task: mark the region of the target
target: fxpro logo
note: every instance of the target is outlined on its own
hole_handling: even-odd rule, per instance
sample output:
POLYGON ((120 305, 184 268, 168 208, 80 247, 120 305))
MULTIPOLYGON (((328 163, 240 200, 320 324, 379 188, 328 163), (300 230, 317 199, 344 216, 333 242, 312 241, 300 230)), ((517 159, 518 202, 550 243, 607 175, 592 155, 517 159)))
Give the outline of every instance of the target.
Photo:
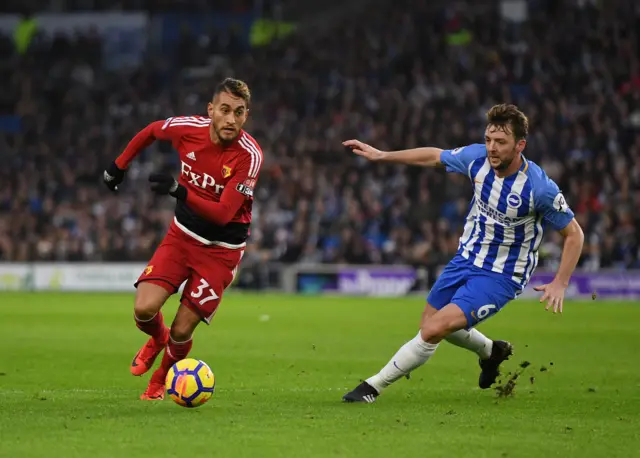
POLYGON ((217 194, 221 194, 224 188, 224 185, 219 184, 218 185, 213 177, 206 173, 200 174, 194 172, 192 166, 181 161, 181 174, 186 177, 190 184, 205 189, 212 186, 217 194))

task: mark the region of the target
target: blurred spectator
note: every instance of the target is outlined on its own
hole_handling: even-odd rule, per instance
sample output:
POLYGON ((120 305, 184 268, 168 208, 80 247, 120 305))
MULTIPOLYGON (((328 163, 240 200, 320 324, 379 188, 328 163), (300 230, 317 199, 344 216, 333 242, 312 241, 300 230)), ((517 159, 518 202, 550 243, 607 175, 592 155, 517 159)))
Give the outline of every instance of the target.
MULTIPOLYGON (((147 260, 162 236, 172 212, 172 199, 155 199, 147 189, 146 177, 151 170, 166 168, 176 172, 176 158, 167 144, 155 144, 136 161, 119 196, 112 196, 99 183, 102 170, 146 123, 173 115, 203 113, 215 80, 230 75, 246 80, 254 92, 249 129, 265 150, 265 164, 256 193, 255 213, 247 264, 259 266, 266 262, 395 263, 438 266, 455 253, 471 193, 466 178, 434 170, 366 163, 342 149, 340 141, 355 137, 381 148, 399 149, 424 145, 455 147, 482 140, 485 112, 493 103, 514 102, 530 117, 531 133, 525 155, 538 162, 561 187, 587 235, 581 266, 587 269, 640 267, 640 171, 640 65, 636 51, 640 43, 639 8, 632 0, 609 2, 572 1, 532 2, 529 19, 516 27, 500 19, 498 10, 472 2, 397 0, 335 22, 321 34, 297 36, 248 53, 240 53, 231 32, 213 31, 203 41, 186 33, 169 66, 166 56, 150 57, 144 67, 129 74, 103 71, 99 35, 90 32, 71 36, 39 37, 25 57, 2 58, 0 74, 7 87, 0 98, 1 114, 19 114, 23 132, 0 134, 0 260, 147 260), (205 65, 213 54, 223 63, 208 77, 192 77, 185 68, 205 65), (196 50, 194 41, 207 44, 196 50)), ((541 249, 541 263, 553 268, 559 261, 561 239, 549 234, 541 249)), ((11 48, 2 36, 0 46, 5 55, 11 48)))

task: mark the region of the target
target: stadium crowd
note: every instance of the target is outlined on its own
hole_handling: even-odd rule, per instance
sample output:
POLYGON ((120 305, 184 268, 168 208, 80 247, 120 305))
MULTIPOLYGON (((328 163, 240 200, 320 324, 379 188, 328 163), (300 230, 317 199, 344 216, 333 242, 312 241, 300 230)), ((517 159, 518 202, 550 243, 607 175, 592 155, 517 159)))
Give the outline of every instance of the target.
MULTIPOLYGON (((532 1, 528 22, 510 25, 494 10, 472 2, 397 0, 363 12, 355 22, 348 16, 315 35, 302 34, 249 51, 223 33, 205 38, 185 35, 171 56, 149 55, 143 67, 132 73, 103 71, 100 36, 90 30, 73 36, 40 37, 25 55, 16 55, 9 37, 1 37, 2 114, 19 116, 20 132, 0 133, 0 260, 145 261, 150 257, 171 219, 173 200, 153 197, 145 180, 150 171, 165 168, 177 174, 176 156, 168 144, 156 143, 129 170, 126 183, 118 196, 111 195, 101 183, 101 172, 147 122, 175 115, 204 113, 214 82, 227 74, 246 80, 254 93, 248 130, 261 143, 266 161, 257 187, 254 219, 247 262, 404 263, 435 266, 443 263, 455 252, 471 193, 466 178, 434 170, 372 164, 360 161, 342 148, 340 141, 355 137, 381 148, 401 149, 422 145, 454 147, 483 140, 484 112, 495 103, 514 102, 530 117, 531 128, 525 155, 538 163, 557 181, 586 233, 582 268, 640 268, 640 67, 636 50, 640 48, 640 10, 633 1, 532 1), (199 78, 181 70, 205 65, 213 54, 225 58, 212 74, 199 78)), ((560 257, 561 241, 557 234, 548 235, 541 250, 542 265, 553 267, 560 257)))

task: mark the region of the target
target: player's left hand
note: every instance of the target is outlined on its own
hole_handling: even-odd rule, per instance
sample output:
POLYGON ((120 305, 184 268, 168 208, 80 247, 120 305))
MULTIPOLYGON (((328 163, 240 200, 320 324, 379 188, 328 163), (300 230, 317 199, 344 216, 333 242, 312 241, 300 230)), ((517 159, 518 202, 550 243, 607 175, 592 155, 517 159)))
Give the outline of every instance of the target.
POLYGON ((547 301, 547 305, 544 309, 548 311, 553 306, 553 313, 562 313, 563 309, 563 303, 566 287, 559 283, 554 281, 550 283, 539 286, 533 288, 535 291, 544 292, 540 299, 540 303, 547 301))
POLYGON ((378 161, 383 160, 387 157, 388 153, 377 149, 369 145, 358 140, 353 139, 342 142, 343 146, 351 148, 352 152, 367 159, 371 161, 378 161))
POLYGON ((158 195, 170 195, 181 200, 186 200, 187 189, 176 181, 171 175, 165 174, 152 174, 148 177, 151 184, 151 190, 158 195))
POLYGON ((103 173, 103 182, 112 192, 117 193, 119 185, 123 182, 126 172, 126 170, 120 169, 115 161, 109 165, 103 173))

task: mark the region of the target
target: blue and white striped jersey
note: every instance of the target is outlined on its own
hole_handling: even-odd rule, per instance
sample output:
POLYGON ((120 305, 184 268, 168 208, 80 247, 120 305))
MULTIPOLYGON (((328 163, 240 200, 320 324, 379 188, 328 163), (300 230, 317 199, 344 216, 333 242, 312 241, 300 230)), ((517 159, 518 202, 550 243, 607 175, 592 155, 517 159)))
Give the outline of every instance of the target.
POLYGON ((538 165, 525 159, 522 167, 516 174, 503 178, 497 177, 487 158, 487 151, 484 144, 474 144, 441 152, 441 161, 449 172, 457 172, 468 176, 475 189, 459 245, 458 254, 469 260, 477 267, 504 274, 524 288, 536 267, 538 260, 538 251, 546 225, 559 231, 567 226, 574 216, 557 184, 548 177, 538 165))

